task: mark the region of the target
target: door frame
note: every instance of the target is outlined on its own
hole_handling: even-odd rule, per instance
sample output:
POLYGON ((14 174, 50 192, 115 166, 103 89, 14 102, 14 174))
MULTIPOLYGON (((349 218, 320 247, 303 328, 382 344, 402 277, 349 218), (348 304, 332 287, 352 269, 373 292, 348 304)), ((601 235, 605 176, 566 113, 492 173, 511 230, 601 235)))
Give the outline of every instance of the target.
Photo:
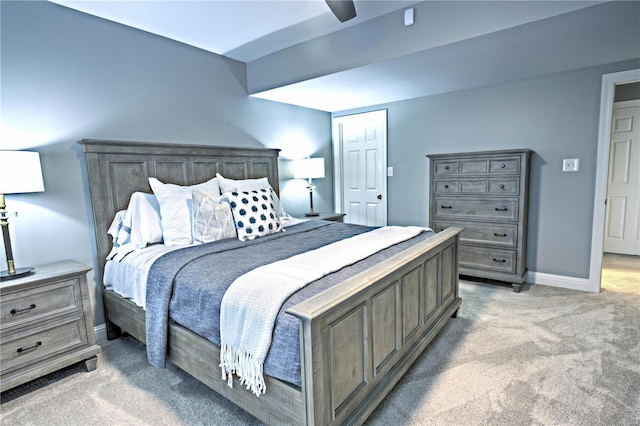
POLYGON ((332 144, 334 171, 334 204, 337 213, 345 213, 344 209, 343 184, 343 173, 344 167, 342 155, 342 139, 340 129, 340 125, 342 121, 347 120, 351 117, 366 117, 372 119, 380 120, 383 126, 383 136, 384 138, 382 146, 383 167, 381 179, 382 185, 382 194, 384 202, 384 223, 387 224, 388 217, 387 172, 388 161, 387 154, 388 132, 387 109, 384 109, 367 112, 350 114, 332 117, 332 144))
POLYGON ((586 291, 600 292, 601 288, 602 260, 603 250, 607 189, 609 166, 609 158, 612 118, 616 85, 640 81, 640 69, 631 70, 603 75, 602 79, 597 157, 592 234, 590 268, 589 278, 586 291))

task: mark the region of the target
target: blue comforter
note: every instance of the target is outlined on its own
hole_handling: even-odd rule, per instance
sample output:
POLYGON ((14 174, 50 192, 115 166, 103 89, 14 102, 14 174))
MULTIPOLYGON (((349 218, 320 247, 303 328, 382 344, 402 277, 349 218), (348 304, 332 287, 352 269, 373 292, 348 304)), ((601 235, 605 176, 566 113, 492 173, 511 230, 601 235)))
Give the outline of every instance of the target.
MULTIPOLYGON (((309 221, 288 228, 283 232, 244 242, 234 239, 223 240, 208 244, 193 246, 167 253, 154 262, 148 276, 146 299, 146 334, 148 359, 153 366, 164 367, 166 362, 167 334, 169 319, 218 345, 220 341, 219 317, 221 301, 225 291, 235 279, 252 269, 368 231, 374 228, 333 222, 319 221, 309 221)), ((263 373, 301 387, 298 319, 286 313, 288 308, 412 245, 431 236, 433 232, 427 232, 405 242, 398 244, 310 284, 292 295, 282 307, 276 321, 272 345, 265 362, 263 373)))

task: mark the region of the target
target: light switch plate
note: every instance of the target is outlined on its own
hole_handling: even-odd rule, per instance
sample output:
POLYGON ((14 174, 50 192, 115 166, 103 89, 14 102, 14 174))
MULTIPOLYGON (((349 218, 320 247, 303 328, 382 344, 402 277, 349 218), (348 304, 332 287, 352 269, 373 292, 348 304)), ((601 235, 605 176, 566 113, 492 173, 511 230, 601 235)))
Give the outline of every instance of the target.
POLYGON ((579 171, 579 159, 564 159, 563 162, 563 172, 574 172, 579 171))

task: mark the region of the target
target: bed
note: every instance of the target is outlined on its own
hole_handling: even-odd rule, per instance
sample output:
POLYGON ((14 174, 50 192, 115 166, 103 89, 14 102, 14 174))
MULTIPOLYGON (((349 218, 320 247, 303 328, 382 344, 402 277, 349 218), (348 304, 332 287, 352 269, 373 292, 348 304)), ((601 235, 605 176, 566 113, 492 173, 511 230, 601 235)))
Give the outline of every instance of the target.
MULTIPOLYGON (((229 386, 220 376, 220 346, 173 321, 168 322, 166 359, 267 424, 360 424, 366 419, 434 338, 450 318, 455 316, 461 303, 458 292, 458 241, 461 228, 449 228, 414 244, 287 308, 286 313, 296 318, 299 339, 300 381, 298 385, 269 375, 265 376, 267 392, 258 397, 241 385, 229 386)), ((218 173, 233 179, 266 178, 277 194, 279 186, 278 169, 278 149, 238 148, 177 144, 159 144, 85 139, 80 142, 84 150, 97 247, 96 281, 101 284, 106 258, 111 250, 111 238, 106 232, 117 212, 126 208, 132 193, 140 191, 150 193, 149 177, 182 185, 190 185, 206 181, 218 173)), ((117 338, 123 330, 146 344, 146 317, 144 309, 113 291, 102 288, 108 338, 117 338)))

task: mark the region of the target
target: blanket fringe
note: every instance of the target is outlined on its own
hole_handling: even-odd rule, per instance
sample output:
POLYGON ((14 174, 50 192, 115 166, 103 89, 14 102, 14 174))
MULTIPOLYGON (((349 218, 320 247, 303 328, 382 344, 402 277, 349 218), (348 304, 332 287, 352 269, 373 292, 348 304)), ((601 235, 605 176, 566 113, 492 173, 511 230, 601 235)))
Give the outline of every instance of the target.
POLYGON ((220 365, 222 372, 222 379, 227 381, 228 387, 233 387, 233 374, 237 374, 240 383, 257 396, 266 392, 266 386, 263 375, 263 361, 260 361, 251 354, 229 345, 222 345, 220 353, 220 365))

